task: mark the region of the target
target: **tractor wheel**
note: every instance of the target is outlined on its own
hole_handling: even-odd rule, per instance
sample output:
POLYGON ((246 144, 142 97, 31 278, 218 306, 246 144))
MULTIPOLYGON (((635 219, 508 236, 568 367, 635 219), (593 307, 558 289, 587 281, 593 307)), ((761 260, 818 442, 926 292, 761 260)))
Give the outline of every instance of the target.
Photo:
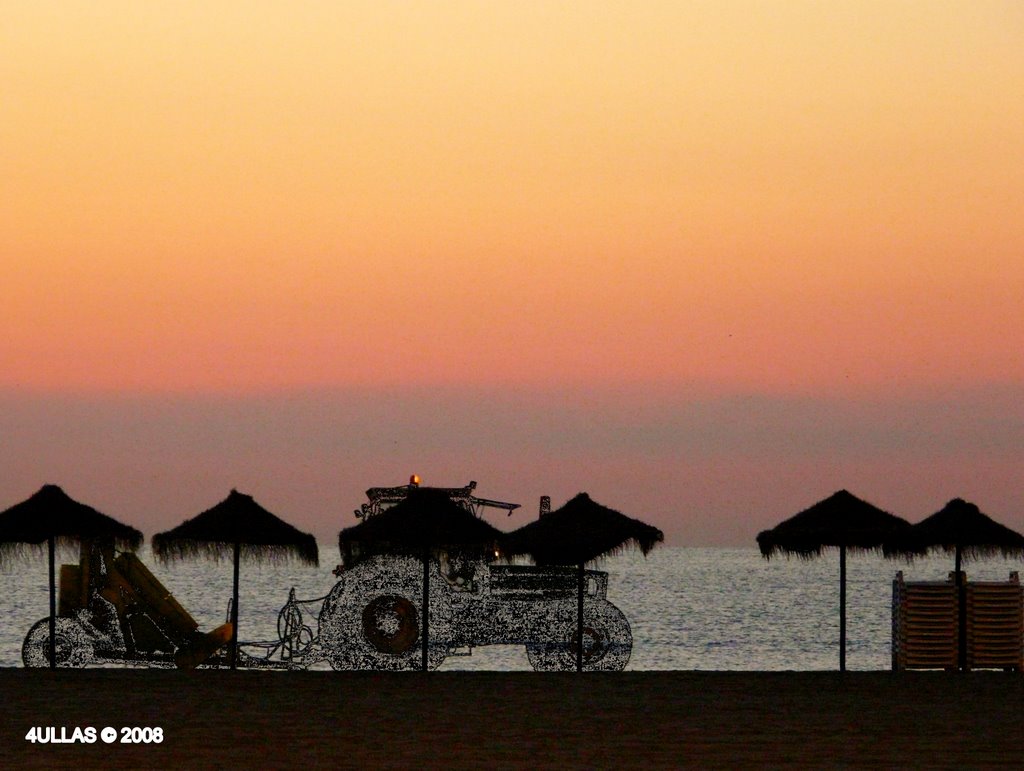
MULTIPOLYGON (((320 621, 319 640, 328 661, 334 669, 391 670, 416 670, 422 668, 422 574, 422 562, 410 557, 376 557, 345 575, 344 587, 340 584, 325 603, 320 621)), ((450 591, 441 586, 441 580, 435 568, 431 570, 428 669, 437 669, 447 656, 451 612, 450 591)))
MULTIPOLYGON (((588 671, 622 671, 630 659, 632 645, 632 636, 629 624, 623 613, 615 606, 605 600, 584 605, 583 634, 583 670, 588 671)), ((578 628, 575 609, 570 622, 566 613, 560 613, 560 621, 553 625, 554 638, 527 644, 526 649, 528 660, 535 671, 574 671, 577 665, 578 628)))
MULTIPOLYGON (((93 641, 84 628, 72 618, 58 617, 55 622, 55 662, 58 667, 73 668, 83 667, 95 660, 93 641)), ((33 625, 26 636, 22 649, 22 659, 25 667, 49 667, 49 618, 44 618, 33 625)))

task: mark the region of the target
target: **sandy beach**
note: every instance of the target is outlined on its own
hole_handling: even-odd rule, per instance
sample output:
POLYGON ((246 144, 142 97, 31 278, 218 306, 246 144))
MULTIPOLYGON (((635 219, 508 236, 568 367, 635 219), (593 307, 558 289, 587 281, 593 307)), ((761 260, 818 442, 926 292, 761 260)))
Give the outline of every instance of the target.
POLYGON ((0 669, 0 692, 4 700, 0 767, 52 767, 69 764, 85 767, 309 767, 584 768, 607 767, 972 767, 1020 766, 1024 750, 1024 677, 998 672, 827 673, 651 672, 605 674, 473 673, 385 673, 176 671, 99 669, 58 672, 0 669), (32 726, 63 728, 69 738, 76 727, 159 727, 164 735, 161 744, 125 744, 114 742, 33 744, 24 738, 32 726))

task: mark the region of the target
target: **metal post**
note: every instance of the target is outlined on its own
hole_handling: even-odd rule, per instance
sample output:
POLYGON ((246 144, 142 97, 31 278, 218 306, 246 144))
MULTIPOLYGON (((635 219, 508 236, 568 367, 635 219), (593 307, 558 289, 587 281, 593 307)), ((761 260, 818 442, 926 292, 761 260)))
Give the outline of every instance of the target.
POLYGON ((579 563, 578 568, 577 583, 578 592, 577 615, 578 622, 577 627, 577 647, 576 664, 577 672, 582 672, 583 664, 583 618, 584 596, 584 563, 579 563))
POLYGON ((56 628, 56 616, 57 612, 56 605, 55 560, 55 537, 52 533, 48 539, 49 574, 50 604, 49 631, 49 640, 48 651, 49 665, 51 669, 56 668, 56 648, 55 644, 56 628))
POLYGON ((428 647, 429 625, 429 574, 430 552, 429 548, 424 550, 423 559, 423 590, 422 635, 422 671, 426 672, 428 669, 428 647))
POLYGON ((962 562, 961 548, 958 542, 955 552, 955 582, 957 594, 958 610, 958 669, 964 672, 967 668, 967 637, 966 598, 966 586, 961 568, 962 562))
POLYGON ((846 672, 846 545, 840 546, 840 672, 846 672))
POLYGON ((233 571, 233 598, 231 615, 232 631, 231 645, 229 655, 230 667, 233 671, 236 667, 238 642, 238 607, 239 583, 240 541, 234 542, 233 557, 234 564, 233 571))

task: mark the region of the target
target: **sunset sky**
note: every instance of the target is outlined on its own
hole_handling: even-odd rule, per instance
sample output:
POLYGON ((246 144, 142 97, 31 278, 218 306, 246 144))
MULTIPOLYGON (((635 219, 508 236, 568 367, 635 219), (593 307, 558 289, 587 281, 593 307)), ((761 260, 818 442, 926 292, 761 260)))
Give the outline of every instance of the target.
POLYGON ((328 538, 350 523, 367 487, 402 483, 415 471, 429 484, 456 486, 477 479, 480 495, 523 503, 506 528, 527 522, 543 493, 559 505, 578 491, 663 528, 672 545, 752 545, 755 533, 843 487, 915 522, 960 495, 1007 524, 1024 530, 1024 6, 1016 0, 947 2, 751 0, 435 2, 62 2, 9 0, 0 33, 0 509, 24 499, 46 482, 151 534, 215 504, 235 486, 296 525, 328 538))

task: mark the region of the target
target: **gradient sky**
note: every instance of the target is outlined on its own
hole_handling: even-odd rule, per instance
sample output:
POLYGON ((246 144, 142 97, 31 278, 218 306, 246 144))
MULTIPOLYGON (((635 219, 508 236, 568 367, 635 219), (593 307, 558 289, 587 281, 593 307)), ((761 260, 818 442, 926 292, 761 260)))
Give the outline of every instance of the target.
POLYGON ((524 503, 523 523, 546 492, 559 504, 578 491, 663 527, 673 544, 752 544, 755 533, 842 487, 915 521, 962 495, 1005 523, 1023 529, 1024 365, 1024 7, 1018 2, 733 1, 611 2, 58 2, 10 0, 0 29, 0 452, 0 507, 11 506, 47 482, 152 534, 214 504, 236 486, 295 524, 327 537, 346 524, 368 486, 402 483, 415 471, 430 485, 480 484, 480 494, 524 503))

